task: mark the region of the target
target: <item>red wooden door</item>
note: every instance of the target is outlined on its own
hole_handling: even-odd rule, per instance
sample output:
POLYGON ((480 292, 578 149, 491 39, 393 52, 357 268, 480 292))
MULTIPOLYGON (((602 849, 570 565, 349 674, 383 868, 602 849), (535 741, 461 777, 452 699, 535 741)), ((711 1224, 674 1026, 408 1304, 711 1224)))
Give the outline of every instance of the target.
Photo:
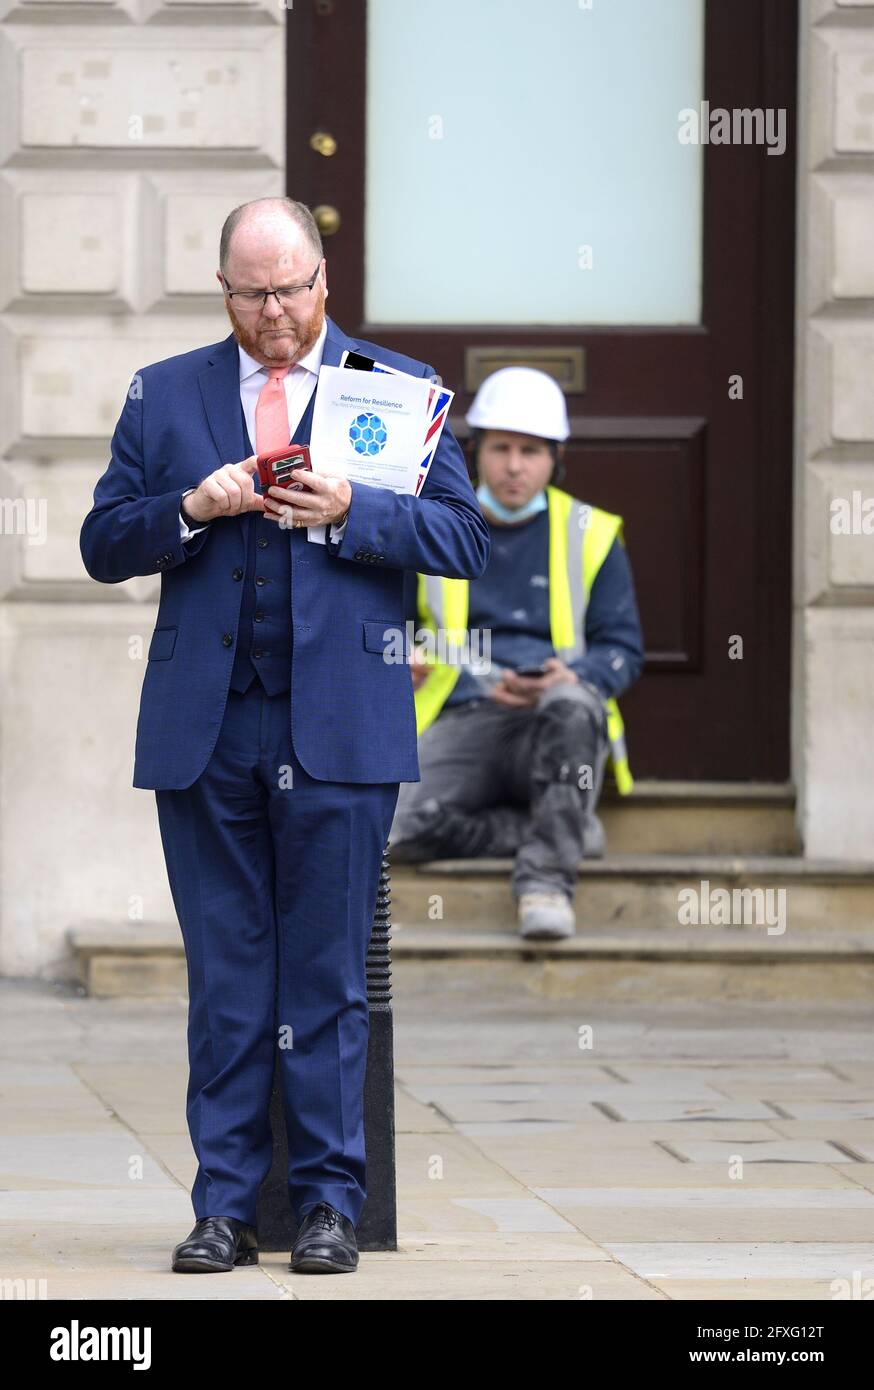
MULTIPOLYGON (((789 729, 795 122, 797 23, 796 0, 708 0, 704 23, 703 88, 711 109, 783 109, 787 118, 786 152, 775 158, 761 143, 714 144, 703 146, 700 317, 688 325, 368 322, 365 313, 365 248, 368 21, 366 0, 298 0, 288 14, 288 193, 340 222, 325 239, 331 314, 343 328, 432 363, 457 393, 452 427, 464 438, 463 416, 480 376, 510 360, 552 369, 567 391, 572 427, 564 485, 575 495, 624 515, 647 648, 646 674, 622 701, 634 775, 675 779, 786 780, 789 768, 789 729)), ((525 113, 549 138, 550 102, 530 99, 525 113)), ((445 215, 464 219, 470 207, 447 190, 445 215)), ((404 179, 399 175, 393 217, 405 217, 404 179)), ((508 90, 525 91, 525 73, 508 74, 508 90)), ((532 206, 532 236, 549 209, 532 206)), ((661 267, 636 264, 633 273, 659 276, 661 267)), ((452 266, 430 266, 428 274, 451 276, 452 266)), ((487 259, 488 247, 472 246, 471 253, 487 259)), ((619 196, 607 181, 602 198, 619 196)), ((569 197, 575 169, 567 168, 569 197)))

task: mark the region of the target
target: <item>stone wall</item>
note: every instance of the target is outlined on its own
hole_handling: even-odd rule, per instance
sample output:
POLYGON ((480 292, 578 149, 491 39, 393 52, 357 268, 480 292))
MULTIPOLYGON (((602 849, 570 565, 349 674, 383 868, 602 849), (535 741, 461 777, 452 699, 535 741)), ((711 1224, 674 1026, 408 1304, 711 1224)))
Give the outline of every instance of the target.
POLYGON ((131 788, 136 713, 160 582, 158 575, 109 587, 91 582, 80 561, 78 534, 133 372, 148 362, 226 337, 228 326, 215 276, 220 225, 229 208, 247 198, 284 192, 284 6, 265 0, 53 2, 0 3, 0 162, 0 435, 0 497, 4 505, 0 567, 0 973, 25 976, 66 972, 66 928, 89 921, 173 920, 152 793, 131 788))
POLYGON ((799 822, 807 857, 874 858, 874 431, 874 5, 848 0, 806 0, 802 7, 797 316, 794 679, 793 771, 799 794, 799 822), (831 504, 843 498, 850 515, 850 534, 841 533, 831 504), (866 499, 871 499, 870 535, 857 525, 866 499))

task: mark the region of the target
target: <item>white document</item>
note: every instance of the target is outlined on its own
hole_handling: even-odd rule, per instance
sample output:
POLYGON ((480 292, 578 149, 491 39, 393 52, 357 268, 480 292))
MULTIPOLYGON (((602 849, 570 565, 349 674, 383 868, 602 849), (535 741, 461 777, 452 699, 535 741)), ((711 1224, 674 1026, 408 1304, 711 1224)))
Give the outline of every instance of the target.
MULTIPOLYGON (((324 366, 319 371, 309 448, 313 471, 344 475, 349 481, 388 488, 398 493, 415 494, 425 434, 431 385, 427 379, 401 374, 379 373, 324 366)), ((326 526, 308 527, 308 539, 324 545, 326 526)))
MULTIPOLYGON (((421 492, 437 450, 455 393, 432 379, 428 407, 425 438, 423 442, 423 455, 420 465, 415 491, 415 496, 421 492)), ((379 362, 374 359, 372 370, 378 373, 401 374, 399 369, 379 362)), ((339 365, 342 369, 345 365, 350 351, 344 350, 339 365)))

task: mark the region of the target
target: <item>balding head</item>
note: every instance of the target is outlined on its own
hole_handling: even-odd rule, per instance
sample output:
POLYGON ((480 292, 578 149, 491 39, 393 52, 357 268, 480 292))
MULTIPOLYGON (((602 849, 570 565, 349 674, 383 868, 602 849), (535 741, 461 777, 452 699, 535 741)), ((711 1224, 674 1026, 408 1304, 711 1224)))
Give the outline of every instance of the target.
POLYGON ((240 205, 231 211, 222 228, 220 240, 220 269, 227 278, 232 279, 228 266, 235 249, 234 243, 245 244, 248 251, 260 245, 265 250, 270 244, 282 251, 283 246, 293 243, 307 250, 314 265, 322 259, 323 251, 321 237, 315 220, 305 204, 286 197, 263 197, 240 205))

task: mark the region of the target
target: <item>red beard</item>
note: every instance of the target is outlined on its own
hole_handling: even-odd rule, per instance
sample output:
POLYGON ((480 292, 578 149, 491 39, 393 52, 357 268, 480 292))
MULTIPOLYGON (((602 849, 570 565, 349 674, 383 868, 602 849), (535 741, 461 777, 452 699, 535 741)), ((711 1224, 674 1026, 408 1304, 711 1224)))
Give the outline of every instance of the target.
POLYGON ((282 366, 295 362, 305 355, 317 341, 325 319, 325 302, 326 296, 319 285, 319 299, 309 318, 301 322, 277 320, 266 320, 260 315, 250 315, 248 320, 240 317, 233 310, 232 301, 225 299, 225 304, 236 340, 243 349, 256 359, 263 357, 282 366), (285 345, 280 349, 276 336, 264 329, 276 330, 282 328, 293 341, 290 351, 285 345))

